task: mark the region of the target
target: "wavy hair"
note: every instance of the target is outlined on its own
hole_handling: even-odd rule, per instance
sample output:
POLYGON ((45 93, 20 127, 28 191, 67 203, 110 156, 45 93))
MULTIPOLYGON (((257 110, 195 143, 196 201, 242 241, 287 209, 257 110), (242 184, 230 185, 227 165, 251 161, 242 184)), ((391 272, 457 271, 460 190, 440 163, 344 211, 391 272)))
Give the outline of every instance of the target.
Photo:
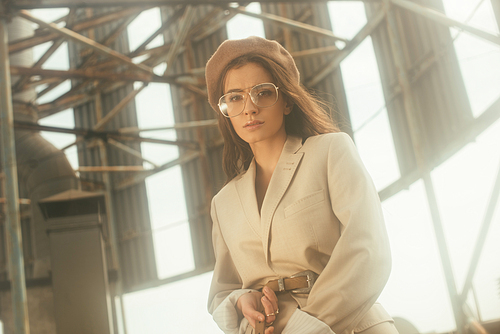
MULTIPOLYGON (((254 63, 259 65, 269 72, 273 79, 273 83, 279 87, 279 90, 286 102, 294 104, 289 115, 285 115, 285 130, 288 135, 296 136, 303 139, 320 134, 340 131, 334 124, 329 114, 329 109, 326 104, 310 93, 294 79, 290 75, 284 68, 270 58, 257 54, 250 53, 239 57, 230 62, 221 75, 218 82, 218 90, 222 95, 224 91, 224 85, 227 74, 232 68, 239 68, 249 63, 254 63)), ((224 117, 221 112, 217 112, 218 124, 219 128, 224 140, 223 157, 223 169, 227 177, 226 184, 243 171, 247 169, 253 157, 253 153, 248 143, 241 139, 235 131, 229 118, 224 117)))

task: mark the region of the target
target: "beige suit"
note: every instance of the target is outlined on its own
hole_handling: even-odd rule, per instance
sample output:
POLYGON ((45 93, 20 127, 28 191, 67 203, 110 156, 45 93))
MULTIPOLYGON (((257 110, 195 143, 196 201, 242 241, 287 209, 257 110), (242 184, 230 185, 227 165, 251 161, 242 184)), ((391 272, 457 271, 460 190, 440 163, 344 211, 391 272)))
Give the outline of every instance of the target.
POLYGON ((291 315, 298 307, 303 311, 327 324, 337 334, 347 334, 361 332, 369 328, 382 327, 393 321, 380 304, 375 303, 388 278, 391 266, 389 244, 384 224, 378 195, 367 173, 349 136, 342 133, 334 133, 308 138, 303 145, 301 138, 288 137, 271 180, 259 214, 255 192, 255 163, 251 164, 247 171, 229 182, 212 200, 213 238, 216 260, 209 300, 209 310, 212 314, 222 302, 234 291, 241 289, 260 289, 269 280, 290 276, 298 272, 309 269, 320 275, 309 295, 279 294, 280 313, 275 322, 275 333, 281 333, 291 315))

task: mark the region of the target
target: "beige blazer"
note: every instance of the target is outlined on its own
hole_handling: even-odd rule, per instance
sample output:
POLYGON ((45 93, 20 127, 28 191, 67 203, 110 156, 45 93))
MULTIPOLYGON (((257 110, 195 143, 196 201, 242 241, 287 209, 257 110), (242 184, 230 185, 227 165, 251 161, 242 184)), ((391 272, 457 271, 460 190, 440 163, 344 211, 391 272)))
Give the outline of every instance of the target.
POLYGON ((388 279, 391 265, 389 244, 383 218, 379 197, 350 137, 342 132, 309 137, 303 144, 300 138, 288 137, 269 185, 259 215, 255 191, 255 165, 253 161, 247 171, 231 181, 212 200, 213 240, 216 262, 209 298, 209 312, 213 312, 231 292, 240 289, 260 289, 267 281, 292 275, 303 270, 312 270, 320 275, 309 295, 279 295, 280 314, 275 322, 275 333, 281 333, 288 319, 297 307, 329 325, 336 334, 344 334, 358 332, 385 321, 393 321, 376 301, 388 279))

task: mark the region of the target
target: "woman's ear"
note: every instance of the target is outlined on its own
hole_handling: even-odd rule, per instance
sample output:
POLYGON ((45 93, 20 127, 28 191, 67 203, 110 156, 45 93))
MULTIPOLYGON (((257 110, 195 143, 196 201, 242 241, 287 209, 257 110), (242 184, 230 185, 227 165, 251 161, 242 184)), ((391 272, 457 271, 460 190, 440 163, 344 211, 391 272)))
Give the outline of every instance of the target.
POLYGON ((286 101, 284 113, 285 115, 289 115, 292 111, 294 104, 293 102, 288 99, 286 99, 286 101))

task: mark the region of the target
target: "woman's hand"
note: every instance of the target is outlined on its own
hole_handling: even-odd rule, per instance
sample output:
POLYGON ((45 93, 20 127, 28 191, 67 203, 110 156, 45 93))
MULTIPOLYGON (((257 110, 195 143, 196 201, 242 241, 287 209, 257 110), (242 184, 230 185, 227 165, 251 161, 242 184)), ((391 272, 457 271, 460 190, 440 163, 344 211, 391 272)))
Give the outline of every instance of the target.
MULTIPOLYGON (((276 318, 276 312, 278 309, 278 301, 274 291, 265 286, 262 293, 256 291, 244 294, 238 299, 237 306, 243 315, 254 329, 256 321, 264 321, 265 319, 267 325, 272 324, 276 318), (264 313, 269 316, 264 316, 259 310, 262 304, 264 307, 264 313)), ((272 334, 274 330, 274 326, 266 328, 265 334, 272 334)))

